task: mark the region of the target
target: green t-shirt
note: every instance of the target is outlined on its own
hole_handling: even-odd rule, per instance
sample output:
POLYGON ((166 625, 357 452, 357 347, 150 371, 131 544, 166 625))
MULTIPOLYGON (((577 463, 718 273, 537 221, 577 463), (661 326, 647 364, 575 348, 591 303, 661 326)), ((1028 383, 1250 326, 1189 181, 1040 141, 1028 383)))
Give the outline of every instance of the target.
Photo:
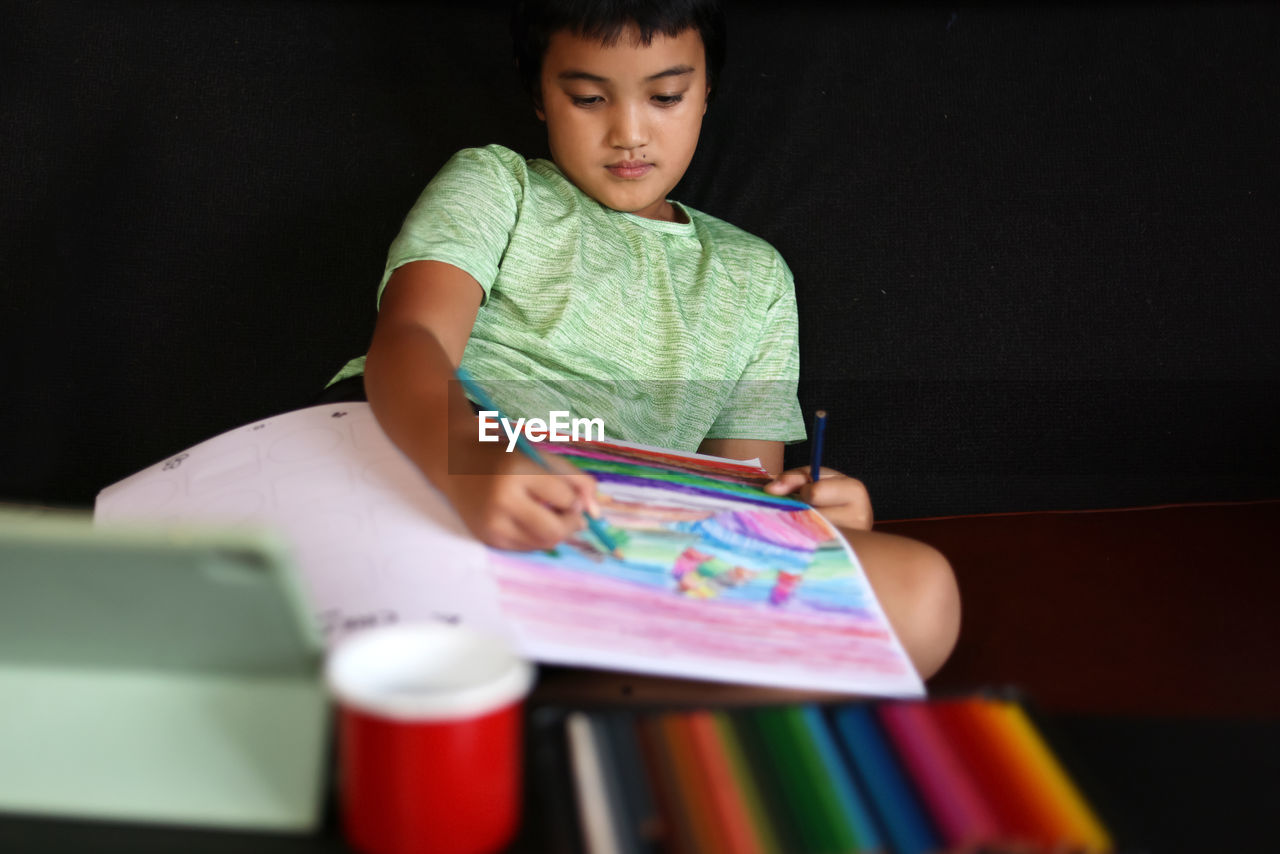
MULTIPOLYGON (((494 145, 457 152, 432 180, 409 213, 390 250, 378 297, 394 269, 417 260, 437 260, 462 268, 479 282, 485 293, 461 364, 510 417, 547 417, 552 410, 566 410, 572 418, 600 419, 609 438, 693 451, 704 438, 745 438, 792 442, 806 438, 796 394, 798 375, 797 318, 792 275, 779 254, 766 242, 711 216, 677 204, 688 223, 650 220, 605 207, 578 189, 549 160, 527 160, 509 149, 494 145)), ((363 372, 362 357, 349 363, 334 380, 363 372)))

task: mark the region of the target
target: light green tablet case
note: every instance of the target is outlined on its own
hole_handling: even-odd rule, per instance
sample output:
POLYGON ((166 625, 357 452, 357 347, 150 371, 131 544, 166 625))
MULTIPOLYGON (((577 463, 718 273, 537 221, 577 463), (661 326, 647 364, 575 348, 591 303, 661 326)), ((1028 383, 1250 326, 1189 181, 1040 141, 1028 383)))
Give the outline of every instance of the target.
POLYGON ((320 675, 322 647, 282 544, 266 533, 186 528, 160 530, 93 526, 88 517, 1 511, 0 516, 0 811, 250 829, 307 830, 319 825, 329 710, 320 675))

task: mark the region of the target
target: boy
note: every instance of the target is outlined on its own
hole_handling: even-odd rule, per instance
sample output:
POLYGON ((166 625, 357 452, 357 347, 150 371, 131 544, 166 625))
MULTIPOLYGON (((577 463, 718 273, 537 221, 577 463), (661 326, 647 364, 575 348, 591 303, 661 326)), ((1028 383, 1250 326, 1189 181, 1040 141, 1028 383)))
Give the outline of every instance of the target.
MULTIPOLYGON (((723 51, 723 24, 716 0, 672 0, 666 3, 543 0, 516 4, 512 26, 519 70, 547 132, 552 160, 527 160, 498 145, 458 152, 427 187, 393 244, 380 292, 378 324, 363 368, 367 399, 387 435, 452 503, 469 529, 486 544, 507 549, 549 548, 582 526, 582 509, 596 512, 594 479, 553 456, 556 478, 504 445, 478 443, 476 418, 453 374, 463 365, 513 415, 547 418, 549 399, 578 416, 601 419, 611 437, 741 459, 758 457, 771 474, 781 470, 784 444, 806 436, 795 393, 798 370, 796 313, 791 275, 773 248, 740 230, 667 199, 693 156, 723 51)), ((944 557, 921 543, 871 532, 871 506, 861 483, 831 470, 815 484, 798 469, 778 476, 769 491, 800 496, 843 527, 922 677, 933 674, 949 654, 958 631, 959 604, 952 572, 944 557)), ((338 376, 360 373, 358 360, 338 376)))

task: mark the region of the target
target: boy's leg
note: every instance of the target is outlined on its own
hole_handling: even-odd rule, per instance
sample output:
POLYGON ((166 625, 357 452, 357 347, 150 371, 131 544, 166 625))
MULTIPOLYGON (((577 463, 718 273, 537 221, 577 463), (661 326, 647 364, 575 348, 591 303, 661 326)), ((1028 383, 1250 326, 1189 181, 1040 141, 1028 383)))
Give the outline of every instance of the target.
POLYGON ((885 612, 922 678, 927 679, 940 669, 955 646, 960 627, 960 600, 957 584, 950 564, 942 554, 926 544, 893 534, 841 529, 856 553, 885 612))

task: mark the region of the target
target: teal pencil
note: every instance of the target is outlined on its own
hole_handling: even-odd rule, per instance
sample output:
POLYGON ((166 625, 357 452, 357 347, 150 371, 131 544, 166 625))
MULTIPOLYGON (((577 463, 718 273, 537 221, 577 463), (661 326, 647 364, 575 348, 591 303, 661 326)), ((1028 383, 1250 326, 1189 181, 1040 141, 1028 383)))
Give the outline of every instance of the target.
MULTIPOLYGON (((456 377, 466 391, 468 391, 485 410, 496 412, 500 420, 505 418, 502 412, 482 388, 470 376, 463 368, 457 367, 456 377)), ((601 521, 584 510, 583 516, 590 530, 604 547, 606 552, 616 558, 621 558, 621 554, 616 543, 608 533, 601 521)), ((516 432, 516 446, 534 462, 546 471, 551 469, 544 458, 522 432, 516 432)))
POLYGON ((853 830, 860 851, 881 851, 887 849, 876 826, 872 808, 868 803, 867 794, 856 779, 841 753, 827 722, 818 706, 811 704, 799 706, 800 715, 816 748, 827 775, 853 830))
POLYGON ((608 533, 601 521, 584 510, 583 515, 588 527, 604 547, 607 552, 616 558, 621 558, 621 553, 616 543, 608 533))

